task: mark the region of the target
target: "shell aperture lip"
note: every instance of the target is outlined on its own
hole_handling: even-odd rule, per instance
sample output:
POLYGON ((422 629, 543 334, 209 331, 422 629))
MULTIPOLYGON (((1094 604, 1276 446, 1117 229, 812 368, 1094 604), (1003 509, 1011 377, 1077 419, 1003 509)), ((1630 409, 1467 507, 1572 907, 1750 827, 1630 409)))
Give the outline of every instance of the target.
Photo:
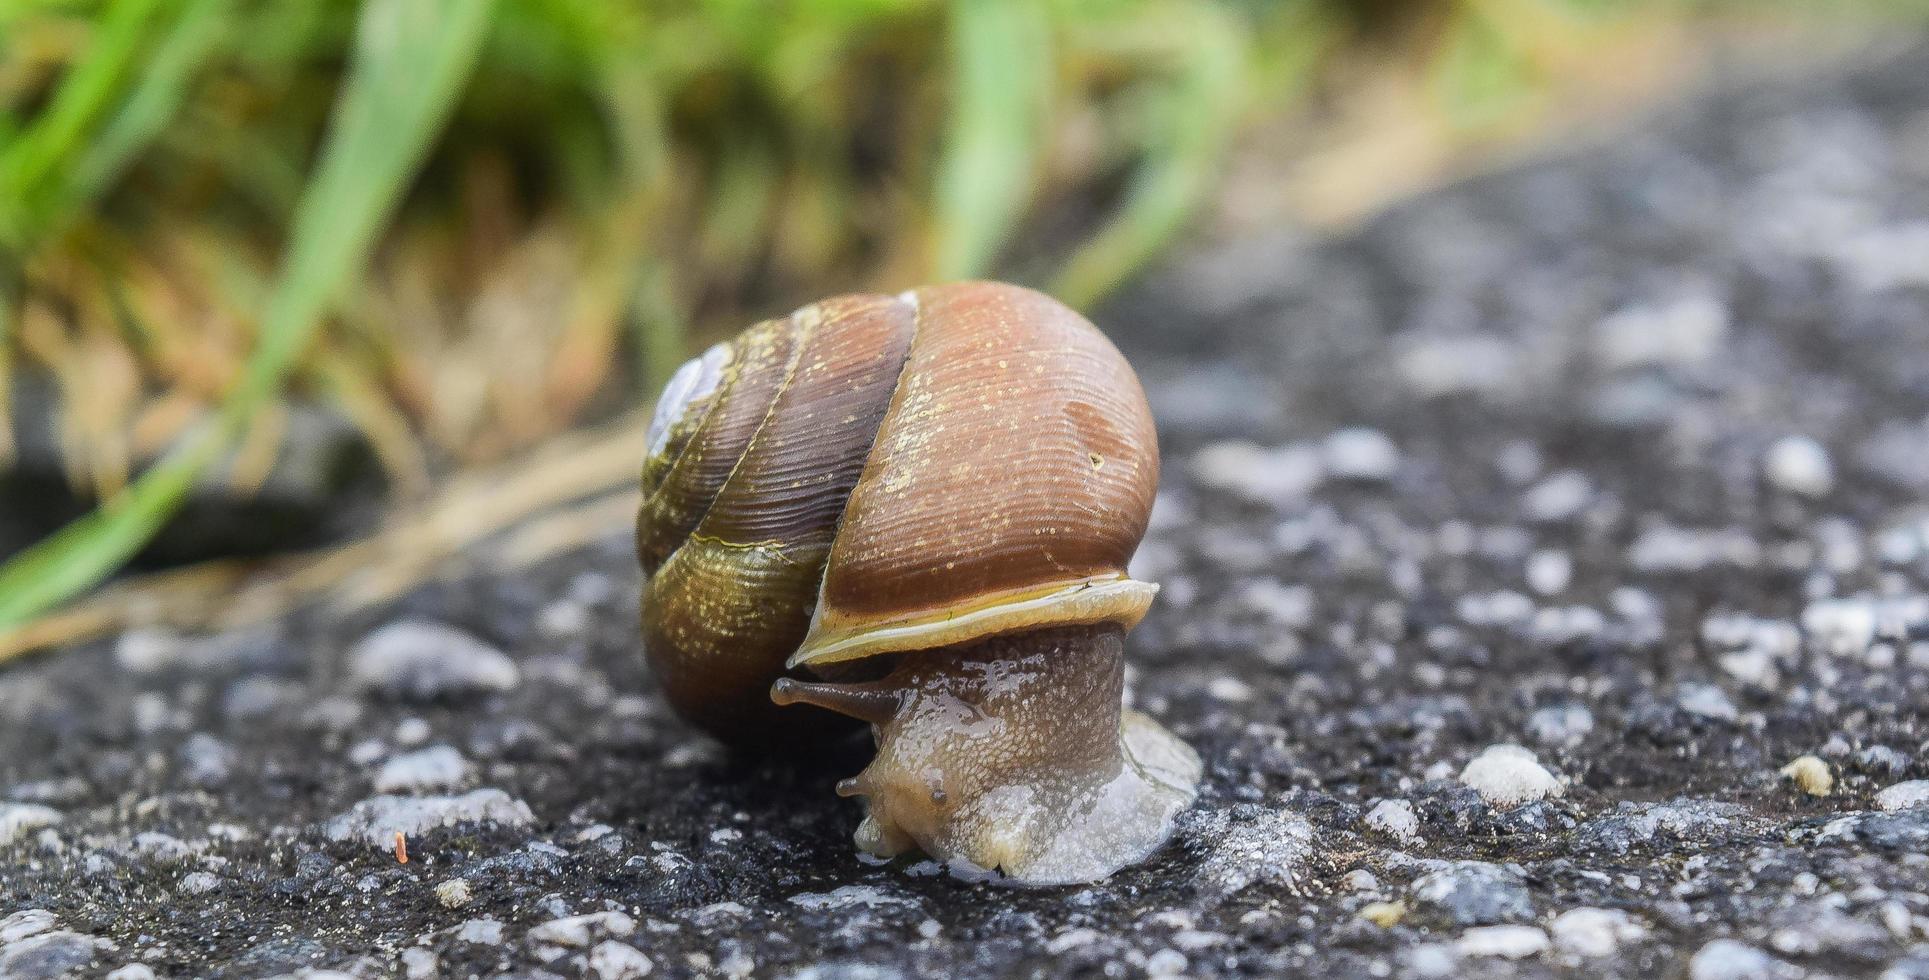
POLYGON ((810 633, 787 662, 785 667, 820 666, 885 654, 948 646, 987 637, 1058 625, 1115 623, 1128 630, 1142 619, 1160 587, 1115 574, 1068 582, 1055 582, 984 597, 980 603, 927 610, 893 621, 870 621, 847 631, 827 631, 814 619, 810 633))

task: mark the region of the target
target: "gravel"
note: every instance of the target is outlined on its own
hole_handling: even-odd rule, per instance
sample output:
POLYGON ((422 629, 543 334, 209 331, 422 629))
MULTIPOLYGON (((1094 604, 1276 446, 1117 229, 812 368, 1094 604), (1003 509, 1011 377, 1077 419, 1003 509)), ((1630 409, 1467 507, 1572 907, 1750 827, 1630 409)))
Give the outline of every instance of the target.
POLYGON ((1531 918, 1533 914, 1531 897, 1522 874, 1512 869, 1481 861, 1457 861, 1423 875, 1412 884, 1411 894, 1418 907, 1437 911, 1446 921, 1459 926, 1483 925, 1531 918))
POLYGON ((1742 978, 1929 977, 1929 970, 1929 295, 1929 50, 1899 51, 1802 80, 1737 80, 1592 146, 1422 195, 1337 238, 1292 231, 1194 249, 1098 313, 1148 384, 1167 462, 1152 530, 1133 568, 1164 588, 1130 645, 1133 699, 1201 750, 1206 785, 1168 848, 1103 883, 1030 891, 923 861, 865 862, 850 845, 858 811, 830 789, 867 760, 863 738, 734 756, 673 717, 637 654, 636 572, 626 527, 531 569, 512 570, 488 541, 411 596, 350 617, 306 611, 265 627, 211 638, 147 630, 22 661, 0 671, 0 975, 635 977, 1197 976, 1742 978))
POLYGON ((348 668, 352 677, 366 690, 389 692, 414 701, 515 689, 521 677, 515 661, 494 648, 459 630, 434 622, 407 620, 386 625, 363 639, 348 655, 348 668))
POLYGON ((1462 784, 1476 790, 1484 801, 1494 807, 1509 808, 1519 804, 1561 794, 1565 790, 1559 779, 1542 766, 1532 752, 1518 745, 1495 745, 1488 747, 1468 762, 1458 778, 1462 784))

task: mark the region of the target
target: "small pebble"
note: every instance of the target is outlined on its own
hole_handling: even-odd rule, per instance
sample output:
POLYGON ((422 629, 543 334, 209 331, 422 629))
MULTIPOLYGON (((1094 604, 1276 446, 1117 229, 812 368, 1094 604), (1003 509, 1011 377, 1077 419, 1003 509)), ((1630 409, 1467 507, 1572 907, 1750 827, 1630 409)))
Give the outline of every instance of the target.
POLYGON ((423 719, 416 717, 407 717, 397 723, 393 733, 393 739, 398 746, 409 747, 420 745, 428 740, 433 733, 431 726, 423 719))
POLYGON ((496 919, 468 919, 457 928, 457 938, 462 942, 478 945, 500 945, 503 940, 503 924, 496 919))
POLYGON ((613 940, 607 940, 596 945, 589 954, 589 968, 601 980, 635 980, 649 975, 654 970, 654 963, 646 954, 632 946, 613 940))
POLYGON ((1820 650, 1836 655, 1859 655, 1868 649, 1876 636, 1877 616, 1875 605, 1866 599, 1851 598, 1847 599, 1821 599, 1810 603, 1803 611, 1801 618, 1802 630, 1820 650))
POLYGON ((1146 959, 1145 969, 1147 976, 1152 978, 1177 977, 1184 975, 1189 965, 1187 958, 1176 950, 1167 948, 1154 953, 1146 959))
POLYGON ((1527 491, 1522 498, 1522 509, 1530 520, 1545 523, 1559 523, 1569 521, 1580 515, 1591 504, 1594 494, 1593 485, 1586 475, 1574 470, 1565 470, 1551 475, 1527 491))
POLYGON ((1317 452, 1304 446, 1290 446, 1270 449, 1242 440, 1229 440, 1210 444, 1193 456, 1190 467, 1192 475, 1201 484, 1231 493, 1255 503, 1277 505, 1302 499, 1318 486, 1325 476, 1317 452))
POLYGON ((422 980, 436 975, 439 963, 434 951, 418 946, 404 950, 400 958, 406 976, 412 980, 422 980))
POLYGON ((1565 791, 1562 782, 1540 764, 1532 752, 1518 745, 1502 744, 1488 747, 1468 762, 1459 775, 1461 784, 1474 788, 1493 807, 1510 807, 1525 802, 1561 795, 1565 791))
POLYGON ((1774 980, 1774 978, 1799 976, 1799 972, 1761 950, 1733 939, 1716 939, 1702 946, 1689 961, 1689 980, 1774 980))
POLYGON ((516 663, 501 652, 466 633, 438 623, 422 620, 405 620, 382 627, 359 642, 348 656, 350 676, 364 689, 420 701, 460 695, 512 690, 521 680, 516 663))
POLYGON ((1544 745, 1557 747, 1578 745, 1596 727, 1591 710, 1582 705, 1568 704, 1537 709, 1528 719, 1527 730, 1536 741, 1544 745))
POLYGON ((635 931, 635 921, 623 912, 606 911, 560 918, 535 926, 529 930, 528 939, 532 942, 587 948, 595 935, 604 935, 618 937, 628 936, 635 931))
POLYGON ((1548 935, 1539 928, 1523 925, 1497 925, 1467 929, 1456 942, 1455 947, 1465 957, 1496 957, 1513 960, 1523 959, 1546 951, 1549 945, 1548 935))
POLYGON ((1533 915, 1532 901, 1524 879, 1516 872, 1500 865, 1478 861, 1454 861, 1413 881, 1410 891, 1416 903, 1438 911, 1458 926, 1488 925, 1527 919, 1533 915))
POLYGON ((527 805, 497 789, 480 789, 458 796, 409 797, 381 795, 360 802, 325 825, 326 834, 334 841, 358 839, 385 852, 393 849, 396 833, 412 837, 433 829, 465 822, 476 822, 518 826, 533 822, 534 817, 527 805))
POLYGON ((801 893, 790 896, 788 901, 805 909, 818 910, 836 910, 856 908, 916 908, 920 906, 916 899, 866 885, 845 885, 826 893, 801 893))
POLYGON ((57 811, 43 805, 0 801, 0 845, 9 844, 29 832, 61 822, 63 816, 57 811))
POLYGON ((1697 717, 1713 720, 1732 722, 1739 718, 1739 712, 1727 695, 1720 688, 1710 684, 1684 683, 1677 690, 1676 704, 1685 712, 1697 717))
POLYGON ((1878 808, 1886 812, 1892 812, 1919 807, 1929 806, 1929 780, 1912 780, 1891 785, 1878 792, 1875 797, 1875 802, 1878 808))
POLYGON ((1400 461, 1399 451, 1391 439, 1378 430, 1366 428, 1349 428, 1332 433, 1321 446, 1321 458, 1327 472, 1338 479, 1374 482, 1381 482, 1391 479, 1397 471, 1400 461))
POLYGON ((37 908, 17 911, 0 920, 0 945, 8 944, 53 929, 57 924, 57 919, 52 911, 37 908))
POLYGON ((1770 484, 1786 492, 1817 498, 1825 496, 1834 488, 1834 472, 1827 450, 1813 439, 1805 436, 1786 436, 1773 443, 1765 455, 1763 463, 1764 473, 1770 484))
POLYGON ((392 757, 384 764, 374 779, 374 788, 381 793, 414 792, 456 789, 474 777, 473 767, 451 746, 439 745, 432 747, 392 757))
POLYGON ((195 871, 182 876, 179 885, 179 890, 187 894, 194 895, 204 894, 214 890, 220 886, 221 882, 219 877, 211 873, 203 871, 195 871))
POLYGON ((1648 931, 1622 910, 1583 907, 1569 910, 1555 917, 1549 927, 1555 947, 1565 954, 1585 958, 1611 956, 1623 943, 1639 941, 1648 931))
POLYGON ((1410 804, 1404 800, 1381 800, 1371 809, 1364 819, 1368 827, 1386 834, 1404 843, 1419 840, 1419 821, 1410 804))
POLYGON ((1354 892, 1370 892, 1378 890, 1380 883, 1372 873, 1362 868, 1356 868, 1346 873, 1341 880, 1342 886, 1354 892))
POLYGON ((443 906, 453 909, 465 906, 472 900, 472 888, 470 882, 463 878, 457 877, 448 879, 437 884, 434 889, 437 899, 443 906))
POLYGON ((1525 572, 1526 583, 1537 593, 1544 596, 1556 595, 1566 590, 1572 580, 1573 564, 1567 552, 1558 550, 1543 550, 1534 553, 1529 557, 1525 572))

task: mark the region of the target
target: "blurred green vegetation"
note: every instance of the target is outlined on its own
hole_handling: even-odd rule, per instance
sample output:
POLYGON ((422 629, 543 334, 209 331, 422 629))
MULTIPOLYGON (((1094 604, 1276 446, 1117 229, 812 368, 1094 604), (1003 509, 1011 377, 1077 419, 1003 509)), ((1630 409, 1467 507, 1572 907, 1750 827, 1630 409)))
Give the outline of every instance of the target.
MULTIPOLYGON (((0 0, 0 468, 11 451, 8 385, 31 372, 53 382, 67 480, 104 503, 98 513, 0 568, 0 629, 95 583, 142 546, 214 464, 243 491, 273 466, 290 397, 319 401, 352 422, 376 452, 399 495, 417 494, 437 472, 517 449, 601 410, 640 401, 703 338, 827 293, 996 274, 1032 281, 1083 307, 1111 291, 1174 239, 1208 198, 1242 127, 1293 112, 1339 64, 1405 62, 1449 124, 1474 128, 1512 115, 1598 35, 1641 18, 1681 18, 1748 4, 1571 0, 800 0, 0 0)), ((1893 0, 1857 9, 1913 17, 1924 4, 1893 0)))

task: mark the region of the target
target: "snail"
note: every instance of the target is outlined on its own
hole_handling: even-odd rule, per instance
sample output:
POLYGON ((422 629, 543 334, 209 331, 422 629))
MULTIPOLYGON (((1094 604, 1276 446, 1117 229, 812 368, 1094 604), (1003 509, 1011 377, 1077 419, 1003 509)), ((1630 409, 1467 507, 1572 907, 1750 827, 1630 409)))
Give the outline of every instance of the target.
POLYGON ((1155 852, 1194 797, 1202 765, 1191 748, 1152 719, 1123 705, 1123 637, 1145 614, 1158 586, 1130 579, 1125 567, 1145 532, 1160 465, 1150 411, 1134 372, 1105 337, 1077 313, 1037 291, 983 281, 833 298, 756 325, 683 365, 665 387, 649 429, 638 531, 646 657, 671 704, 687 719, 727 742, 802 745, 797 733, 834 716, 796 706, 811 705, 873 726, 875 760, 836 790, 867 802, 856 845, 883 858, 917 849, 957 867, 996 869, 1021 884, 1098 880, 1155 852))

